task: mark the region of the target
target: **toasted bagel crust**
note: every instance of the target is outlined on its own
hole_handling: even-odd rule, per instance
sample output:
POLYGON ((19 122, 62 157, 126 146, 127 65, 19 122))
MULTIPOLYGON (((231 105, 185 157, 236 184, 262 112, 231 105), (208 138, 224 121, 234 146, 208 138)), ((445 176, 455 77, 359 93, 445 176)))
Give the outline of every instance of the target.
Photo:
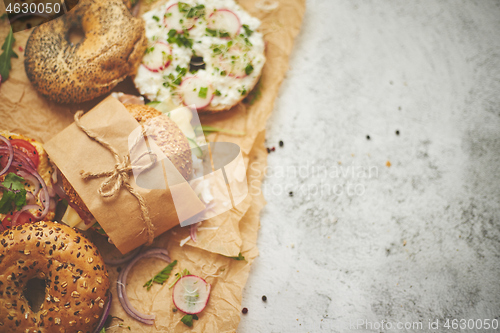
POLYGON ((143 20, 132 17, 122 0, 82 0, 73 10, 56 19, 35 28, 28 40, 25 53, 25 67, 27 75, 33 85, 44 97, 59 103, 77 103, 93 99, 108 92, 128 76, 136 72, 147 45, 143 20), (70 29, 80 27, 85 35, 82 41, 73 46, 67 39, 70 29))
POLYGON ((1 332, 39 332, 43 333, 64 332, 80 332, 91 333, 96 329, 109 297, 109 281, 107 269, 96 247, 79 232, 63 224, 51 222, 38 222, 31 224, 26 224, 4 232, 0 236, 0 314, 1 332), (28 281, 34 278, 45 280, 46 285, 45 298, 40 309, 32 310, 24 296, 24 290, 28 281))

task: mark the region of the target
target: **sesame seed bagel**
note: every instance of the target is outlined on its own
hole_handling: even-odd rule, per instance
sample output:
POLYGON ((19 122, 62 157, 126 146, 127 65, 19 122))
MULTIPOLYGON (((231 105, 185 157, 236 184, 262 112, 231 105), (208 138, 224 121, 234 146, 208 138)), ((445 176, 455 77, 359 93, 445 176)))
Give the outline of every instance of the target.
POLYGON ((0 236, 0 332, 36 332, 45 333, 68 332, 81 332, 92 333, 96 329, 109 296, 109 281, 107 269, 96 247, 79 232, 65 225, 52 222, 37 222, 33 224, 26 224, 4 232, 0 236), (28 281, 35 278, 45 280, 46 287, 44 301, 39 309, 31 309, 23 293, 28 281))
POLYGON ((79 103, 93 99, 108 92, 128 76, 136 72, 146 48, 145 30, 143 21, 132 16, 122 0, 81 0, 74 9, 58 18, 35 28, 28 40, 25 53, 25 68, 28 77, 37 91, 47 98, 59 103, 79 103), (80 42, 74 45, 68 41, 69 31, 74 28, 81 28, 85 36, 80 42))
MULTIPOLYGON (((165 155, 168 156, 173 164, 185 179, 189 178, 192 172, 192 164, 191 149, 187 139, 174 121, 167 116, 159 117, 163 113, 149 106, 133 104, 124 104, 127 109, 134 118, 139 124, 144 125, 148 131, 149 137, 153 138, 155 142, 165 155), (149 131, 149 126, 158 130, 149 131)), ((83 201, 68 180, 62 174, 62 181, 63 187, 71 202, 86 213, 91 214, 83 201)))

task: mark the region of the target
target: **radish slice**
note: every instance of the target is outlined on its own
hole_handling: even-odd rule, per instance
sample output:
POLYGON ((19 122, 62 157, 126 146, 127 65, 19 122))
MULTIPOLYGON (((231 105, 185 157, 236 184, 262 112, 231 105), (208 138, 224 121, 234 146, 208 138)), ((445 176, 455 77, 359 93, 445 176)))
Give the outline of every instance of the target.
POLYGON ((171 46, 163 42, 159 42, 150 48, 143 58, 143 63, 145 67, 149 70, 153 72, 158 72, 163 70, 169 66, 171 62, 172 58, 172 51, 171 46))
POLYGON ((193 275, 186 275, 178 280, 174 286, 172 294, 174 305, 181 311, 187 314, 197 314, 204 310, 209 300, 211 287, 205 280, 200 277, 193 275))
POLYGON ((185 30, 190 30, 195 25, 196 18, 188 18, 185 14, 180 11, 178 3, 176 3, 167 8, 165 17, 164 22, 165 26, 169 29, 175 29, 178 33, 182 33, 185 30))
POLYGON ((242 78, 247 76, 246 72, 246 68, 249 64, 248 58, 246 57, 244 53, 238 45, 233 45, 227 52, 213 59, 215 66, 221 70, 226 72, 228 76, 238 78, 242 78))
POLYGON ((235 13, 230 10, 226 9, 218 9, 209 16, 208 23, 208 28, 211 29, 229 33, 232 37, 238 34, 241 28, 241 23, 238 17, 235 13))
POLYGON ((192 105, 194 104, 197 109, 201 109, 208 106, 212 100, 214 95, 214 91, 212 87, 208 81, 202 78, 196 76, 192 76, 194 77, 185 78, 182 82, 180 89, 184 104, 187 105, 192 105))

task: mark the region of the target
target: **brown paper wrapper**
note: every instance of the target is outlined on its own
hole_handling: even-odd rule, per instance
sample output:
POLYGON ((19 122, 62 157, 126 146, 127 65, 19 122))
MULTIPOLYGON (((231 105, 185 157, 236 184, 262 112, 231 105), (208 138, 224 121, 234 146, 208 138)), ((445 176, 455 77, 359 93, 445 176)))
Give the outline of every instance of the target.
MULTIPOLYGON (((156 285, 148 292, 141 286, 164 267, 165 263, 154 259, 141 261, 129 277, 127 289, 132 302, 137 309, 146 313, 156 313, 157 321, 154 326, 141 325, 124 313, 116 298, 113 302, 111 314, 124 320, 114 319, 108 332, 124 332, 129 325, 132 332, 235 332, 240 320, 242 291, 248 277, 251 264, 258 254, 256 244, 259 225, 259 213, 266 202, 258 190, 266 163, 267 155, 264 145, 264 132, 265 124, 271 113, 282 81, 288 68, 288 63, 295 36, 299 32, 305 8, 305 0, 279 0, 277 9, 269 12, 260 10, 257 4, 262 0, 238 0, 239 4, 251 14, 262 21, 261 30, 265 34, 267 60, 259 83, 260 96, 251 103, 240 103, 230 111, 201 117, 202 124, 244 132, 245 136, 233 136, 221 133, 209 135, 209 140, 231 142, 240 145, 247 167, 252 163, 252 167, 247 169, 247 178, 251 195, 235 209, 202 223, 202 227, 219 227, 215 230, 198 231, 198 243, 190 241, 181 248, 178 242, 189 235, 189 228, 176 227, 156 238, 154 245, 168 248, 172 258, 179 261, 172 275, 185 268, 207 279, 212 285, 212 293, 208 306, 194 323, 193 328, 189 328, 180 322, 181 312, 172 313, 171 293, 167 286, 172 278, 164 286, 156 285), (240 251, 247 261, 237 261, 224 256, 237 256, 240 251)), ((80 105, 65 106, 52 103, 40 96, 32 87, 24 71, 22 51, 17 50, 20 45, 24 49, 30 31, 15 34, 16 42, 15 46, 19 59, 12 59, 11 78, 0 86, 0 117, 3 128, 30 136, 44 143, 73 122, 73 115, 76 110, 89 110, 102 100, 102 98, 80 105)), ((137 94, 130 81, 118 86, 115 90, 137 94)), ((0 42, 7 34, 7 24, 0 22, 0 42)), ((113 284, 112 293, 115 289, 117 273, 116 268, 109 268, 113 284)), ((141 2, 143 12, 149 7, 141 2)), ((4 4, 0 1, 0 16, 4 4)))
MULTIPOLYGON (((89 210, 109 236, 115 246, 124 254, 148 242, 147 226, 141 215, 140 205, 137 199, 123 186, 114 196, 107 198, 101 196, 98 191, 102 183, 107 177, 85 180, 81 176, 80 171, 93 172, 112 171, 116 162, 110 151, 89 137, 73 123, 55 136, 43 146, 51 159, 72 185, 89 210)), ((81 125, 105 140, 116 149, 120 157, 129 156, 129 138, 132 132, 136 131, 140 126, 127 110, 122 103, 112 97, 108 97, 81 118, 81 125)), ((145 189, 135 185, 134 177, 130 176, 130 184, 145 200, 152 221, 155 237, 179 224, 178 213, 183 212, 185 217, 190 217, 202 211, 205 207, 198 199, 197 195, 186 183, 182 192, 181 204, 174 205, 170 188, 166 185, 166 179, 156 177, 165 189, 145 189)), ((177 187, 184 185, 180 183, 177 187)))

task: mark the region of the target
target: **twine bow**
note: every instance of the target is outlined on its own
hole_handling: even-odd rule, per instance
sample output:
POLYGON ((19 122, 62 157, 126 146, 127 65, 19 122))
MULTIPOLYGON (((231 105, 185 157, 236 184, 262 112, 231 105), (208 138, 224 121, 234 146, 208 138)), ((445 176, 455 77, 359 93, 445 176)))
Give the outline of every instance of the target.
MULTIPOLYGON (((118 193, 123 185, 138 201, 140 206, 142 218, 145 223, 148 236, 148 246, 154 241, 154 226, 151 220, 146 202, 144 198, 135 188, 131 186, 129 174, 133 169, 130 159, 128 155, 121 157, 115 148, 96 134, 82 125, 80 121, 84 111, 78 111, 74 117, 75 125, 89 137, 111 152, 116 162, 112 170, 97 172, 90 172, 80 171, 81 177, 85 180, 107 177, 99 187, 98 192, 102 197, 111 197, 118 193)), ((156 162, 156 155, 147 152, 140 155, 136 160, 140 159, 145 155, 151 155, 155 158, 148 166, 139 168, 147 169, 156 162)))

